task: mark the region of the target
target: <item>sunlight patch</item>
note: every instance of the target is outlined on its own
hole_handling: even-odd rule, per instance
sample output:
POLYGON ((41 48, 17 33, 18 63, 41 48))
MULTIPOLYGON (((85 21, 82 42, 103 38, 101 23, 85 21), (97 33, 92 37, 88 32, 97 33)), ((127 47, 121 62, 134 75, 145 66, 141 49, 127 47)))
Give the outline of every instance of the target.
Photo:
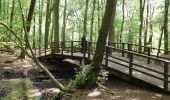
POLYGON ((101 93, 97 88, 95 89, 87 95, 90 97, 96 97, 102 94, 101 93))

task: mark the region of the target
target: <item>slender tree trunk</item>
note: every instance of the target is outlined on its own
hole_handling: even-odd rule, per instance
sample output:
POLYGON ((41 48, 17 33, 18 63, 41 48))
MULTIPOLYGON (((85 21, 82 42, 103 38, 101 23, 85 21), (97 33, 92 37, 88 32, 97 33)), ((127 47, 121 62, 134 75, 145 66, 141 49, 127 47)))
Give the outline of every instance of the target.
POLYGON ((84 27, 84 33, 87 37, 87 19, 88 9, 89 5, 88 7, 89 3, 89 0, 86 0, 86 5, 84 17, 84 23, 83 21, 84 27))
MULTIPOLYGON (((35 51, 36 50, 36 45, 35 40, 36 42, 35 38, 36 30, 36 23, 35 25, 36 21, 36 16, 34 12, 34 18, 32 19, 34 19, 33 32, 33 42, 32 40, 33 44, 32 47, 35 51)), ((35 53, 36 53, 37 52, 35 52, 35 53)))
MULTIPOLYGON (((25 31, 24 29, 25 33, 29 34, 31 25, 31 22, 33 14, 36 1, 37 0, 31 0, 29 12, 26 20, 26 29, 25 31)), ((23 51, 21 51, 20 58, 24 59, 25 57, 25 52, 23 51)), ((27 41, 26 44, 25 48, 27 49, 28 45, 27 41)), ((27 35, 25 34, 24 38, 27 38, 25 36, 27 35)))
POLYGON ((168 12, 169 8, 169 0, 165 0, 165 5, 164 12, 165 10, 164 15, 164 26, 163 24, 164 32, 164 48, 165 52, 163 53, 168 54, 168 46, 169 48, 168 39, 169 36, 168 35, 169 30, 168 32, 168 14, 169 10, 168 12))
POLYGON ((91 28, 90 33, 90 41, 93 41, 93 37, 92 39, 93 35, 93 31, 94 21, 94 14, 96 2, 96 0, 94 0, 93 3, 92 13, 91 20, 91 26, 90 30, 91 28))
POLYGON ((26 26, 27 24, 26 29, 27 33, 29 33, 30 32, 31 22, 32 19, 35 6, 36 0, 31 0, 29 12, 27 18, 27 22, 26 26))
POLYGON ((114 11, 113 8, 114 10, 116 0, 107 0, 105 13, 104 16, 100 31, 99 30, 99 35, 97 43, 96 47, 97 45, 96 49, 92 64, 91 63, 91 67, 94 67, 94 71, 93 72, 95 73, 96 77, 95 79, 97 80, 97 77, 99 73, 101 66, 100 68, 103 58, 103 56, 105 48, 107 36, 109 31, 109 26, 110 28, 113 12, 114 11))
POLYGON ((98 0, 97 4, 98 2, 98 9, 97 7, 98 13, 98 32, 100 30, 101 22, 101 20, 100 9, 101 11, 100 6, 100 1, 98 0))
POLYGON ((149 23, 149 27, 150 31, 148 43, 150 45, 152 45, 152 41, 153 33, 153 27, 152 20, 155 8, 151 9, 151 4, 150 7, 150 12, 149 23))
POLYGON ((0 0, 0 21, 2 17, 2 0, 0 0))
POLYGON ((125 4, 125 0, 123 0, 122 7, 122 19, 121 26, 120 39, 120 43, 122 43, 122 38, 124 26, 125 14, 125 6, 124 8, 125 4))
POLYGON ((38 43, 39 52, 39 55, 41 55, 41 51, 42 39, 42 14, 43 8, 44 0, 41 1, 39 0, 39 35, 38 39, 39 43, 38 41, 39 45, 38 43))
POLYGON ((139 33, 139 53, 143 52, 142 51, 142 46, 141 48, 142 42, 142 37, 143 23, 143 16, 145 3, 145 0, 143 1, 144 0, 140 0, 140 8, 139 6, 140 12, 139 18, 140 20, 139 33))
POLYGON ((164 31, 162 25, 161 27, 161 32, 159 40, 158 45, 157 57, 159 57, 161 45, 163 35, 164 31))
POLYGON ((49 41, 48 40, 49 36, 49 32, 51 20, 51 16, 50 5, 51 0, 47 0, 46 14, 46 18, 45 27, 45 35, 44 40, 45 38, 44 43, 45 54, 46 56, 46 51, 48 48, 49 41))
POLYGON ((147 40, 148 31, 149 21, 148 22, 149 16, 149 0, 147 2, 147 9, 146 22, 144 23, 146 23, 144 35, 144 44, 145 48, 144 46, 144 52, 147 52, 147 50, 146 46, 148 45, 147 40))
POLYGON ((110 23, 111 23, 109 29, 109 33, 108 36, 109 34, 108 39, 108 43, 110 43, 110 46, 116 46, 114 45, 115 39, 115 28, 114 21, 116 12, 116 8, 117 0, 114 0, 114 4, 113 7, 114 5, 113 13, 112 17, 113 16, 110 23))
MULTIPOLYGON (((29 34, 27 32, 27 24, 29 23, 25 23, 25 19, 23 13, 22 14, 23 28, 24 29, 25 37, 25 41, 28 45, 27 44, 29 51, 30 49, 31 55, 26 51, 28 50, 25 50, 25 48, 21 46, 21 48, 28 56, 32 58, 32 59, 39 68, 44 71, 51 80, 57 87, 63 91, 64 90, 64 86, 58 82, 55 78, 47 69, 47 68, 44 67, 39 61, 33 52, 32 48, 29 41, 29 34)), ((12 30, 2 23, 1 22, 0 24, 3 24, 3 26, 5 26, 9 31, 13 33, 20 43, 22 46, 22 42, 21 41, 13 30, 12 30)), ((22 8, 21 3, 19 0, 20 6, 21 12, 22 10, 22 8)), ((29 24, 31 24, 30 22, 29 24)))
MULTIPOLYGON (((14 10, 15 4, 14 0, 12 2, 11 12, 10 17, 10 27, 12 30, 13 26, 13 22, 14 10)), ((8 37, 10 41, 11 39, 11 35, 9 33, 8 37)))
POLYGON ((67 0, 65 0, 64 12, 63 19, 62 33, 62 40, 63 44, 62 45, 65 50, 65 36, 66 22, 66 16, 67 4, 67 0))
POLYGON ((13 20, 14 12, 15 3, 14 0, 13 0, 12 5, 10 18, 10 28, 12 29, 13 28, 12 24, 13 20))
POLYGON ((54 7, 53 5, 54 9, 53 15, 54 27, 54 42, 55 40, 54 45, 54 51, 53 49, 52 53, 58 53, 59 51, 59 6, 60 0, 54 0, 54 7))

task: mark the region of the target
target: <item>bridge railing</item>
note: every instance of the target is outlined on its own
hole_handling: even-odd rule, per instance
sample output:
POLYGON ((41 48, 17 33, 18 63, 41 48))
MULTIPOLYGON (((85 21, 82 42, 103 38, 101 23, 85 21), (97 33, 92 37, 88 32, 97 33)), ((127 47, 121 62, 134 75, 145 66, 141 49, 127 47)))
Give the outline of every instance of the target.
POLYGON ((161 57, 158 55, 154 55, 150 53, 155 50, 156 50, 156 52, 160 51, 161 52, 170 52, 169 50, 167 51, 163 49, 159 48, 156 48, 149 45, 143 46, 145 45, 139 45, 131 43, 109 43, 107 44, 112 44, 115 46, 113 47, 119 48, 125 50, 133 51, 138 52, 139 52, 138 49, 140 46, 142 48, 142 52, 139 53, 148 54, 148 53, 152 56, 154 56, 160 58, 169 59, 165 57, 161 57), (144 51, 146 52, 143 52, 144 51))
POLYGON ((105 61, 105 65, 108 66, 108 61, 110 61, 110 62, 118 64, 129 69, 129 76, 131 77, 133 75, 133 71, 136 71, 141 73, 145 75, 147 75, 153 78, 155 78, 162 81, 163 82, 163 86, 165 90, 168 90, 169 86, 168 88, 168 83, 169 85, 170 81, 168 78, 170 77, 169 71, 168 73, 170 61, 168 60, 158 58, 150 56, 144 54, 140 54, 132 51, 124 50, 119 48, 108 46, 106 46, 105 61), (164 64, 163 67, 163 72, 158 70, 156 70, 152 68, 146 67, 146 66, 135 63, 134 60, 135 59, 134 56, 142 57, 148 59, 149 61, 152 60, 162 62, 164 64), (110 50, 111 48, 114 52, 114 50, 118 50, 122 52, 127 53, 129 55, 129 59, 128 61, 112 55, 110 55, 110 51, 112 50, 110 50), (156 75, 149 73, 146 71, 144 71, 137 69, 137 67, 140 68, 147 70, 153 73, 156 73, 163 76, 164 77, 160 77, 156 75), (109 57, 112 58, 116 59, 120 61, 122 61, 128 63, 128 66, 127 64, 123 64, 113 60, 109 59, 109 57))

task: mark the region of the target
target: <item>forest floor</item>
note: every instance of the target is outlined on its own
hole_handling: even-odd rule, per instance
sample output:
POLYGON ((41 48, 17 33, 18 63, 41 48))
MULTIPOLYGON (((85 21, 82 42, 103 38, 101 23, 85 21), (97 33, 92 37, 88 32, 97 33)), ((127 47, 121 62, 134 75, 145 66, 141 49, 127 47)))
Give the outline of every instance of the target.
MULTIPOLYGON (((0 54, 0 100, 51 100, 47 97, 52 95, 50 93, 58 92, 58 90, 44 74, 38 70, 37 69, 32 61, 28 59, 26 60, 17 60, 17 57, 19 53, 17 52, 13 54, 8 52, 5 52, 0 54), (44 96, 39 96, 42 95, 44 96)), ((85 89, 81 89, 77 90, 73 93, 71 97, 64 97, 63 100, 169 100, 170 96, 170 95, 159 93, 143 88, 136 86, 133 85, 127 82, 115 77, 115 78, 110 79, 103 84, 105 86, 112 90, 115 93, 111 93, 98 87, 89 88, 85 89)), ((66 79, 60 78, 56 78, 64 85, 68 84, 68 83, 70 79, 66 79)))

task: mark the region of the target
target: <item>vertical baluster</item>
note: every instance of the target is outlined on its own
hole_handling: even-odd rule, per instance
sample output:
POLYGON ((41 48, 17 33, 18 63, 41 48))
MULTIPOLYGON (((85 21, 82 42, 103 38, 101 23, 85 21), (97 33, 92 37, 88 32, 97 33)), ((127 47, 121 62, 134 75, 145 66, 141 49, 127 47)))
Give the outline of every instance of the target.
POLYGON ((129 53, 129 58, 130 56, 129 61, 129 76, 131 77, 133 72, 132 71, 133 63, 132 65, 133 61, 133 54, 131 53, 129 53))
POLYGON ((125 43, 122 43, 122 51, 123 49, 122 53, 122 57, 124 57, 124 55, 125 43))
POLYGON ((148 53, 148 57, 149 55, 147 62, 149 65, 150 63, 150 54, 151 56, 150 51, 150 47, 147 47, 148 53))
POLYGON ((108 57, 109 53, 108 50, 109 52, 109 47, 106 46, 106 53, 105 62, 105 66, 108 66, 108 57))
POLYGON ((167 90, 168 90, 168 62, 164 62, 164 89, 167 90))

